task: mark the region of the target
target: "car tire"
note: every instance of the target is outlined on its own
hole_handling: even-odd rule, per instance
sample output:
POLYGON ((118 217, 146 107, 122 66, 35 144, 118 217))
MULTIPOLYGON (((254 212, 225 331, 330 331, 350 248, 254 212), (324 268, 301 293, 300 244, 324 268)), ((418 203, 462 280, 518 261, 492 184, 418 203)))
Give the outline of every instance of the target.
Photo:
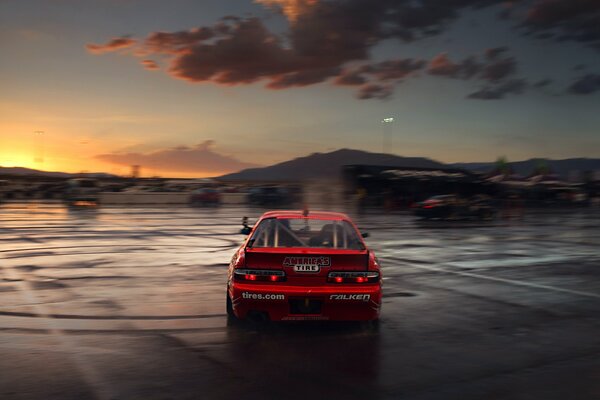
POLYGON ((234 317, 235 319, 235 315, 234 313, 231 299, 229 295, 230 294, 227 294, 226 299, 226 309, 228 317, 234 317))

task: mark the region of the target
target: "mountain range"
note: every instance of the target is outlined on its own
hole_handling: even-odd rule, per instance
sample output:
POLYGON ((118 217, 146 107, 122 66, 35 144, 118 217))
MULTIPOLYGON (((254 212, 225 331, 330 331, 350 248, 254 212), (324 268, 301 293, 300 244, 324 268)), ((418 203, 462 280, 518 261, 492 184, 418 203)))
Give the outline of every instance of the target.
MULTIPOLYGON (((569 178, 569 174, 574 173, 582 173, 588 171, 600 171, 600 159, 594 158, 575 158, 559 160, 554 160, 535 158, 523 161, 511 162, 507 163, 513 173, 523 176, 528 176, 537 168, 542 165, 547 168, 550 173, 555 174, 563 178, 569 178)), ((494 169, 497 164, 494 162, 481 162, 477 163, 461 163, 449 164, 454 168, 464 169, 475 172, 488 172, 494 169)))
MULTIPOLYGON (((445 164, 425 157, 404 157, 390 154, 374 153, 350 149, 342 149, 326 153, 315 153, 266 167, 246 169, 238 172, 223 175, 218 179, 228 181, 301 181, 311 179, 319 179, 328 180, 340 178, 341 168, 345 165, 358 164, 397 167, 422 168, 448 168, 463 169, 474 172, 490 172, 496 167, 496 162, 478 162, 445 164)), ((507 163, 514 173, 524 176, 529 176, 538 166, 543 165, 548 171, 565 179, 575 172, 581 173, 587 171, 600 171, 600 158, 572 158, 563 160, 533 159, 507 163)), ((75 174, 60 172, 51 172, 19 167, 0 167, 0 176, 33 176, 59 178, 84 177, 101 178, 113 178, 117 176, 104 173, 79 173, 75 174)))
POLYGON ((327 153, 315 153, 266 167, 246 169, 239 172, 223 175, 218 179, 227 180, 256 180, 279 181, 300 181, 308 179, 332 179, 339 178, 343 165, 358 164, 401 167, 428 168, 447 168, 445 164, 427 158, 417 157, 403 157, 389 154, 375 153, 349 149, 342 149, 327 153))
MULTIPOLYGON (((297 158, 270 166, 259 168, 247 169, 222 176, 218 179, 228 180, 302 181, 308 179, 334 179, 340 176, 341 167, 345 165, 358 164, 397 167, 424 168, 452 168, 484 173, 492 171, 496 166, 496 162, 450 163, 446 164, 424 157, 404 157, 380 153, 373 153, 349 149, 342 149, 327 153, 314 153, 308 156, 297 158)), ((507 163, 514 173, 524 176, 530 175, 536 168, 543 164, 549 171, 565 179, 573 172, 600 171, 600 158, 573 158, 562 160, 536 159, 507 163)))
POLYGON ((105 173, 68 173, 62 172, 44 171, 33 169, 21 167, 0 167, 0 176, 32 176, 54 178, 65 178, 65 179, 77 177, 102 178, 113 178, 117 176, 111 174, 105 173))

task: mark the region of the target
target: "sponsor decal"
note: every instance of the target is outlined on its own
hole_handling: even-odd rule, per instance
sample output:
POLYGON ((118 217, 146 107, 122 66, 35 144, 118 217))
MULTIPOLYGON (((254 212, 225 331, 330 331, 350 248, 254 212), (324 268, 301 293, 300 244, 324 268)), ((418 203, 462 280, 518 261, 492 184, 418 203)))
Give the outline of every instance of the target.
POLYGON ((329 296, 330 300, 339 300, 358 301, 364 301, 366 302, 370 300, 370 294, 333 294, 329 296))
POLYGON ((282 294, 258 293, 243 292, 242 293, 242 298, 244 299, 259 300, 284 300, 286 295, 282 294))
POLYGON ((293 267, 295 272, 318 273, 321 267, 327 267, 331 266, 331 261, 330 257, 318 256, 286 256, 283 262, 283 267, 293 267))

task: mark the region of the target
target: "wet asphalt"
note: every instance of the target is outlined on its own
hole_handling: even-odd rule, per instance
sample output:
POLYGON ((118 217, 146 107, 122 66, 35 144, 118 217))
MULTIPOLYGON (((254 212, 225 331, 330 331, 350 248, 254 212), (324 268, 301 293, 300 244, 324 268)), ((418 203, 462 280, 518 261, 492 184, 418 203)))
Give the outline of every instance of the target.
POLYGON ((353 323, 305 323, 253 324, 228 321, 225 314, 225 285, 227 264, 243 237, 238 234, 242 215, 255 219, 265 210, 247 208, 111 207, 68 209, 59 203, 15 203, 0 204, 0 399, 489 399, 600 399, 600 209, 533 210, 508 213, 493 221, 423 222, 406 213, 352 213, 361 230, 371 233, 366 243, 377 253, 384 271, 384 301, 379 329, 353 323))

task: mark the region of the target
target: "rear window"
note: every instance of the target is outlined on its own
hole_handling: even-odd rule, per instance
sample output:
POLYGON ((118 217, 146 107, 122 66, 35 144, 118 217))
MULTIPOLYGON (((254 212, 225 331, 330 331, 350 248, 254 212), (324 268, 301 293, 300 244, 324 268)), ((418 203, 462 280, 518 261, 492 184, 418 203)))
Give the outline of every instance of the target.
POLYGON ((251 239, 251 246, 261 248, 282 248, 293 247, 345 249, 354 250, 363 250, 364 246, 355 229, 348 221, 314 219, 306 218, 270 218, 262 220, 256 229, 251 239))

